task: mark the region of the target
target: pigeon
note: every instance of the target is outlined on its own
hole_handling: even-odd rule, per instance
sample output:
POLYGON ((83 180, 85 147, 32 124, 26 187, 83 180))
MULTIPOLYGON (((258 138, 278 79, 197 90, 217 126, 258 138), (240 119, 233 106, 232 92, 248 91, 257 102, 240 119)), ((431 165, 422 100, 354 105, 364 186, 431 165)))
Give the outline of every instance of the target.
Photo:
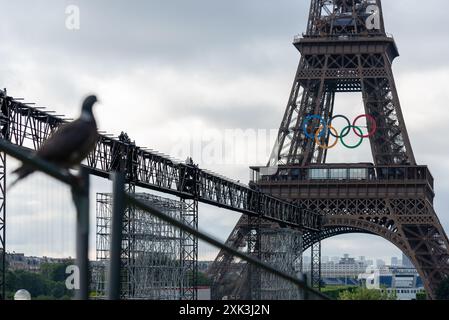
MULTIPOLYGON (((80 165, 90 152, 94 149, 99 136, 96 121, 92 110, 94 104, 98 101, 96 96, 92 95, 85 98, 83 103, 80 117, 72 122, 60 126, 43 144, 37 151, 35 156, 41 159, 63 168, 68 169, 72 167, 80 165)), ((11 187, 21 180, 33 173, 34 169, 24 164, 13 172, 18 178, 9 186, 11 187)))

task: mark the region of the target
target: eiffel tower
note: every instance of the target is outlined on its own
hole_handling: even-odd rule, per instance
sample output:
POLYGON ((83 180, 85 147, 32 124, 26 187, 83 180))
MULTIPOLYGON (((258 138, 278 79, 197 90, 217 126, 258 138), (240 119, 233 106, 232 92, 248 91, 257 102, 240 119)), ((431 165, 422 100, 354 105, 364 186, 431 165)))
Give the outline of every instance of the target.
MULTIPOLYGON (((303 250, 312 248, 312 283, 319 288, 320 278, 319 264, 322 240, 342 234, 362 233, 380 236, 393 244, 409 257, 422 278, 429 297, 435 299, 435 292, 440 282, 449 275, 449 264, 448 239, 433 207, 434 191, 434 180, 427 166, 417 165, 406 128, 392 71, 392 62, 399 54, 394 39, 385 32, 381 0, 312 0, 306 33, 293 41, 301 56, 286 110, 279 131, 278 140, 268 167, 253 167, 254 178, 251 184, 263 192, 294 202, 306 209, 321 213, 324 217, 322 229, 318 232, 303 232, 303 250), (344 138, 350 134, 370 141, 373 163, 341 164, 326 163, 328 153, 335 143, 345 143, 344 138), (365 114, 352 122, 334 111, 336 93, 358 92, 362 94, 365 114), (347 122, 348 126, 339 132, 333 125, 338 120, 347 122)), ((218 256, 212 270, 216 284, 220 283, 231 261, 221 252, 218 256)), ((228 240, 228 244, 241 243, 244 234, 248 234, 248 223, 242 217, 228 240)))

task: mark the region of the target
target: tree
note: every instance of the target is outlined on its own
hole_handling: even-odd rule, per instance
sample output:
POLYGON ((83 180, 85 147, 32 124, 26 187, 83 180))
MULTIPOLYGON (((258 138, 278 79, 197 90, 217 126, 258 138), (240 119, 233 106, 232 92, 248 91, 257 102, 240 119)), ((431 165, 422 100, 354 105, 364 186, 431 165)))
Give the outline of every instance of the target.
POLYGON ((40 270, 41 274, 47 278, 49 280, 55 281, 57 282, 61 282, 65 281, 67 277, 66 270, 67 266, 72 265, 75 263, 72 261, 67 261, 63 263, 44 263, 40 266, 40 270))
POLYGON ((397 298, 395 293, 389 294, 386 290, 382 289, 383 290, 377 290, 362 288, 357 288, 357 289, 351 292, 352 291, 345 291, 339 294, 339 300, 396 300, 397 298))
POLYGON ((16 280, 13 287, 11 288, 14 292, 20 289, 25 289, 30 292, 31 296, 36 297, 45 294, 46 291, 47 293, 50 286, 49 281, 45 279, 42 275, 29 272, 21 270, 15 272, 16 280))
POLYGON ((440 283, 436 291, 436 298, 439 300, 449 300, 449 278, 447 278, 440 282, 440 283))
POLYGON ((53 285, 53 290, 52 288, 51 294, 54 298, 59 299, 66 295, 66 287, 63 282, 58 282, 53 285))
MULTIPOLYGON (((197 274, 197 286, 209 286, 212 284, 212 280, 208 277, 206 273, 198 271, 197 274)), ((187 279, 191 279, 192 277, 192 273, 190 270, 187 274, 187 279)))
POLYGON ((68 290, 65 285, 66 273, 65 275, 66 266, 72 264, 69 261, 61 264, 53 264, 47 263, 42 265, 40 272, 36 273, 23 270, 9 271, 6 275, 6 291, 8 292, 7 297, 12 300, 15 292, 20 289, 24 289, 28 290, 33 298, 41 300, 52 299, 68 299, 73 295, 73 291, 68 290))
POLYGON ((416 295, 416 300, 427 300, 427 296, 426 292, 418 292, 416 295))
POLYGON ((198 272, 197 275, 197 285, 200 286, 210 286, 212 283, 211 279, 204 273, 202 272, 198 272))
POLYGON ((359 287, 353 286, 328 286, 322 288, 322 293, 334 300, 338 300, 341 293, 347 291, 352 293, 359 287))

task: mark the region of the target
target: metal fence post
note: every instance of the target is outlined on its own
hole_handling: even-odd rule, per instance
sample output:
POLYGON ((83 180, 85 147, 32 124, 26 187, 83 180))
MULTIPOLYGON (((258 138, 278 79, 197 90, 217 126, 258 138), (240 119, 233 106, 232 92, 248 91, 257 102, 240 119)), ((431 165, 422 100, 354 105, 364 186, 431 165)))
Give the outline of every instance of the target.
POLYGON ((89 296, 89 259, 88 255, 89 243, 89 174, 86 168, 82 167, 80 171, 80 187, 76 188, 72 188, 72 194, 77 213, 76 218, 76 264, 79 269, 79 282, 80 286, 76 293, 75 299, 80 300, 88 300, 89 296))
POLYGON ((108 283, 108 300, 119 300, 121 291, 121 262, 122 242, 123 220, 125 209, 125 173, 116 173, 112 174, 113 180, 113 202, 112 217, 111 240, 109 268, 108 283))

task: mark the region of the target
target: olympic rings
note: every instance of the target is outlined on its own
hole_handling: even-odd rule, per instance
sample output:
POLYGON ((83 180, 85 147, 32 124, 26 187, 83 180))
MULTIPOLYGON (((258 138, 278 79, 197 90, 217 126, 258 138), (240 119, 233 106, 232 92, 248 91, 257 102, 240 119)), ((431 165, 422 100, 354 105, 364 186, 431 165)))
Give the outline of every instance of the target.
POLYGON ((306 117, 302 126, 303 132, 306 137, 310 139, 314 139, 315 143, 321 148, 325 150, 331 149, 337 146, 339 139, 345 148, 352 149, 358 148, 362 144, 364 139, 374 136, 377 131, 377 124, 375 118, 369 114, 364 114, 356 117, 352 123, 350 121, 345 115, 336 115, 330 118, 327 123, 320 115, 309 115, 306 117), (340 133, 332 126, 332 122, 338 118, 346 119, 347 124, 340 133), (360 141, 354 145, 348 145, 343 139, 350 134, 351 130, 360 138, 360 141), (367 122, 368 133, 364 134, 360 126, 356 125, 358 121, 363 118, 366 118, 367 122), (308 127, 311 120, 319 120, 320 126, 318 130, 309 128, 308 127), (322 143, 323 138, 328 139, 330 135, 337 139, 332 145, 322 143))

